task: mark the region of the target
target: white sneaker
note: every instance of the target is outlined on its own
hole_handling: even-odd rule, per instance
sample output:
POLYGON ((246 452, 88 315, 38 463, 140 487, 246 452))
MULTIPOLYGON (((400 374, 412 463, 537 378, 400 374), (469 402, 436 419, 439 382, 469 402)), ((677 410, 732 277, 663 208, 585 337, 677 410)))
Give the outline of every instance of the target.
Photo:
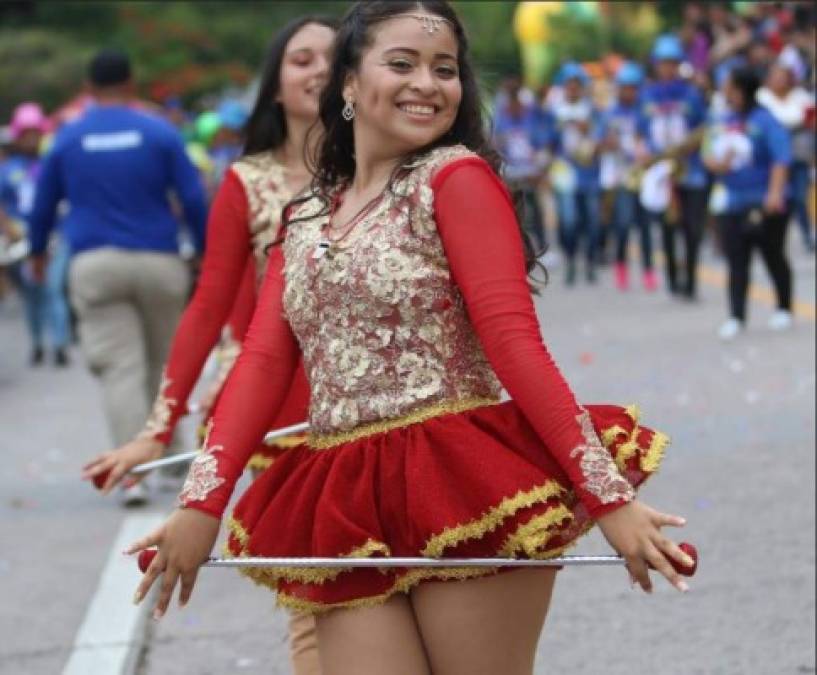
POLYGON ((120 489, 120 502, 123 507, 130 508, 147 505, 150 500, 149 490, 143 481, 130 487, 120 489))
POLYGON ((793 318, 790 311, 779 309, 773 313, 768 322, 768 326, 771 330, 778 331, 784 331, 790 329, 793 324, 793 318))
POLYGON ((732 317, 723 323, 718 330, 718 337, 724 341, 730 341, 736 338, 743 329, 742 323, 736 318, 732 317))

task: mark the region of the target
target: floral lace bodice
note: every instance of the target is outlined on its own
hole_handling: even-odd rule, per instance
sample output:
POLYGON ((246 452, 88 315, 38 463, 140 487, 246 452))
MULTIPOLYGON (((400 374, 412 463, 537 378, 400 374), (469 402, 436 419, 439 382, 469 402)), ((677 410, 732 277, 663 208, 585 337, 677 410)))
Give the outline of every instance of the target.
POLYGON ((293 213, 293 220, 309 218, 290 225, 284 246, 284 311, 300 344, 311 389, 310 423, 313 433, 324 434, 346 431, 360 425, 403 416, 416 410, 448 401, 471 399, 498 399, 500 387, 467 316, 462 296, 451 280, 448 263, 435 225, 430 181, 435 169, 448 161, 471 154, 462 147, 438 149, 412 164, 374 210, 357 222, 351 234, 320 258, 314 255, 329 217, 323 201, 314 197, 293 213))
POLYGON ((278 238, 279 227, 283 208, 293 196, 292 190, 287 186, 284 167, 274 158, 272 152, 268 151, 243 157, 232 165, 232 169, 243 184, 248 204, 248 224, 256 266, 258 283, 262 279, 268 257, 267 247, 278 238))

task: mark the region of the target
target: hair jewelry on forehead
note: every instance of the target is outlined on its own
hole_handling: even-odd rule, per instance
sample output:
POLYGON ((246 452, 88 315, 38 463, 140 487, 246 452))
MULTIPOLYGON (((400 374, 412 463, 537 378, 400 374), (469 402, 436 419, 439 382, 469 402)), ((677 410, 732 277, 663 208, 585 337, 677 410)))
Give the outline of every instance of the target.
POLYGON ((390 18, 399 18, 404 17, 416 19, 423 24, 423 30, 430 35, 432 35, 438 31, 444 24, 450 23, 446 18, 435 15, 412 13, 405 13, 396 15, 390 18))

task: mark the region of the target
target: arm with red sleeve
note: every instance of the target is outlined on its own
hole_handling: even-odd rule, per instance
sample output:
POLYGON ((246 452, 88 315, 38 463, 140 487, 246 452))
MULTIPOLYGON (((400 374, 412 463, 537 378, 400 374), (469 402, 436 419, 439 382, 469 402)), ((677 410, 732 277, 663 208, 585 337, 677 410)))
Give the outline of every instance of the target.
POLYGON ((283 312, 283 253, 279 245, 272 251, 255 313, 242 346, 241 354, 217 403, 204 449, 193 462, 179 499, 181 506, 196 509, 220 518, 227 506, 231 493, 249 458, 262 441, 269 424, 283 405, 299 361, 300 350, 283 312))
POLYGON ((153 438, 165 444, 169 442, 179 417, 185 413, 187 400, 211 351, 216 344, 238 296, 251 255, 250 231, 248 225, 247 199, 241 182, 232 171, 228 171, 211 207, 207 231, 206 250, 196 290, 179 323, 170 349, 161 387, 144 430, 140 436, 153 438))
POLYGON ((593 429, 587 412, 580 406, 543 343, 528 284, 523 248, 515 213, 506 189, 486 163, 477 157, 453 161, 438 171, 432 182, 437 226, 449 263, 453 280, 461 291, 471 320, 489 361, 501 382, 541 439, 568 475, 582 501, 592 516, 597 518, 632 500, 634 491, 618 471, 612 458, 601 444, 593 429))

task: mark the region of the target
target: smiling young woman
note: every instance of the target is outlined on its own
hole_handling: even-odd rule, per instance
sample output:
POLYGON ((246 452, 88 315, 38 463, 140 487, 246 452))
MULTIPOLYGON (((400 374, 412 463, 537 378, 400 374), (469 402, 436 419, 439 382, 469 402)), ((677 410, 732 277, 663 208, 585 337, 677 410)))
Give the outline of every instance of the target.
MULTIPOLYGON (((283 244, 272 249, 259 304, 234 373, 218 405, 205 451, 196 461, 181 496, 182 506, 163 527, 133 545, 132 552, 157 544, 159 551, 136 592, 141 599, 164 569, 156 615, 162 616, 179 579, 182 602, 190 596, 199 566, 209 554, 240 471, 284 397, 287 383, 302 355, 310 385, 310 439, 279 458, 242 496, 229 521, 228 551, 237 556, 298 556, 555 557, 597 522, 608 540, 626 559, 631 575, 649 592, 648 563, 682 591, 687 589, 668 561, 690 564, 685 554, 660 531, 664 525, 683 525, 683 518, 662 514, 635 500, 635 490, 658 466, 666 438, 638 424, 634 409, 578 404, 543 344, 530 293, 519 226, 486 138, 463 27, 447 2, 374 2, 356 3, 342 22, 319 114, 325 129, 312 190, 289 206, 283 244), (498 402, 502 385, 514 401, 498 402)), ((279 604, 316 614, 322 665, 326 674, 530 674, 556 573, 552 568, 499 573, 488 569, 264 569, 247 569, 247 575, 277 591, 279 604)))

